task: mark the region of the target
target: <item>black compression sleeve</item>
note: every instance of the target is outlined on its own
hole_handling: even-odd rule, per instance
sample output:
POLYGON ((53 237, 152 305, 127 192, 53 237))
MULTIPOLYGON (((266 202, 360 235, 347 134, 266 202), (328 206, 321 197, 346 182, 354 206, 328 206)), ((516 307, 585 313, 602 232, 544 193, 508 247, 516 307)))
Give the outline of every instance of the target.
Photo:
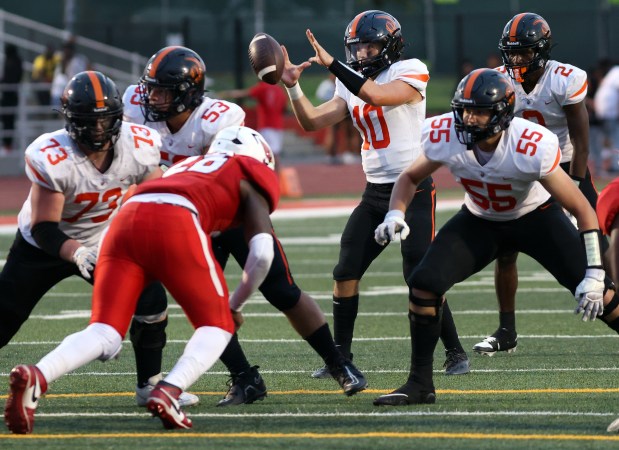
POLYGON ((357 96, 361 89, 364 83, 369 80, 337 60, 335 58, 328 68, 328 70, 338 78, 351 93, 357 96))
POLYGON ((31 233, 35 241, 42 250, 51 255, 56 257, 60 257, 60 249, 64 243, 71 238, 59 229, 59 223, 57 222, 45 221, 47 222, 40 222, 34 225, 31 230, 31 233))

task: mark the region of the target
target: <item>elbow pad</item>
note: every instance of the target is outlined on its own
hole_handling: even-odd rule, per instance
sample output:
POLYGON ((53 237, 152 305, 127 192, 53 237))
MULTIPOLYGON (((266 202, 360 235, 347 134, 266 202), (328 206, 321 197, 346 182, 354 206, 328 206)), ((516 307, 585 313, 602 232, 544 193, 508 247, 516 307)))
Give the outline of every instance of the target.
POLYGON ((244 303, 249 297, 262 283, 269 272, 274 255, 273 238, 271 234, 267 233, 260 233, 252 237, 249 243, 249 253, 244 267, 241 281, 229 299, 230 308, 234 311, 240 311, 244 303))
POLYGON ((39 247, 44 251, 54 257, 60 257, 60 249, 65 242, 71 238, 59 229, 59 222, 44 221, 36 224, 31 228, 31 233, 33 238, 39 247))

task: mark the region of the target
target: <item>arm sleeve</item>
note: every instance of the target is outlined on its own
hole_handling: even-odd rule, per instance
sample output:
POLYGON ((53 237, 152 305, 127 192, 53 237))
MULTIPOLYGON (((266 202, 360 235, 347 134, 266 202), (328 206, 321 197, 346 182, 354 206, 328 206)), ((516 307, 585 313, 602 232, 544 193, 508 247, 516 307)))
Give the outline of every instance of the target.
POLYGON ((243 271, 241 281, 229 299, 230 307, 233 311, 240 311, 248 298, 262 283, 268 274, 274 256, 273 241, 272 235, 267 233, 259 233, 251 238, 249 242, 249 253, 243 271))

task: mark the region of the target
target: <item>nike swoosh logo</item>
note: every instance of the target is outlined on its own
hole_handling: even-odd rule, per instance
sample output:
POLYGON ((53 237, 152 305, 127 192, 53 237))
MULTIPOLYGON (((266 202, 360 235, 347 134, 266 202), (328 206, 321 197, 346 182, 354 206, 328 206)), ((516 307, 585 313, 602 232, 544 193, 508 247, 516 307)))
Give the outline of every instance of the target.
POLYGON ((35 383, 32 389, 31 400, 35 406, 35 408, 39 398, 39 396, 37 394, 37 390, 41 390, 40 389, 39 383, 37 378, 36 373, 34 374, 35 378, 35 383))
POLYGON ((553 100, 548 100, 550 101, 545 101, 543 102, 547 105, 551 103, 552 103, 553 100))
POLYGON ((172 406, 176 413, 180 415, 181 413, 180 407, 176 399, 169 394, 165 389, 161 389, 161 393, 162 391, 170 400, 172 406))
POLYGON ((358 380, 356 376, 355 377, 347 366, 345 369, 349 376, 351 380, 351 384, 357 384, 358 382, 358 380))

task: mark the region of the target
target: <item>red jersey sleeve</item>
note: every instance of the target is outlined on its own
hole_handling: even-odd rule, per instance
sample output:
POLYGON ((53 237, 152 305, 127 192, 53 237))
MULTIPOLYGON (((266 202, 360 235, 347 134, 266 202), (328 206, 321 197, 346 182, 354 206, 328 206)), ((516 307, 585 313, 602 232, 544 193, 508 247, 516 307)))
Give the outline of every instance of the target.
POLYGON ((611 227, 619 211, 619 178, 618 177, 603 189, 598 198, 596 210, 600 227, 603 234, 608 235, 611 227))
POLYGON ((269 208, 271 213, 276 209, 280 196, 279 181, 276 173, 264 164, 251 157, 242 155, 234 155, 238 158, 240 167, 241 167, 246 178, 256 189, 262 193, 269 204, 269 208))

